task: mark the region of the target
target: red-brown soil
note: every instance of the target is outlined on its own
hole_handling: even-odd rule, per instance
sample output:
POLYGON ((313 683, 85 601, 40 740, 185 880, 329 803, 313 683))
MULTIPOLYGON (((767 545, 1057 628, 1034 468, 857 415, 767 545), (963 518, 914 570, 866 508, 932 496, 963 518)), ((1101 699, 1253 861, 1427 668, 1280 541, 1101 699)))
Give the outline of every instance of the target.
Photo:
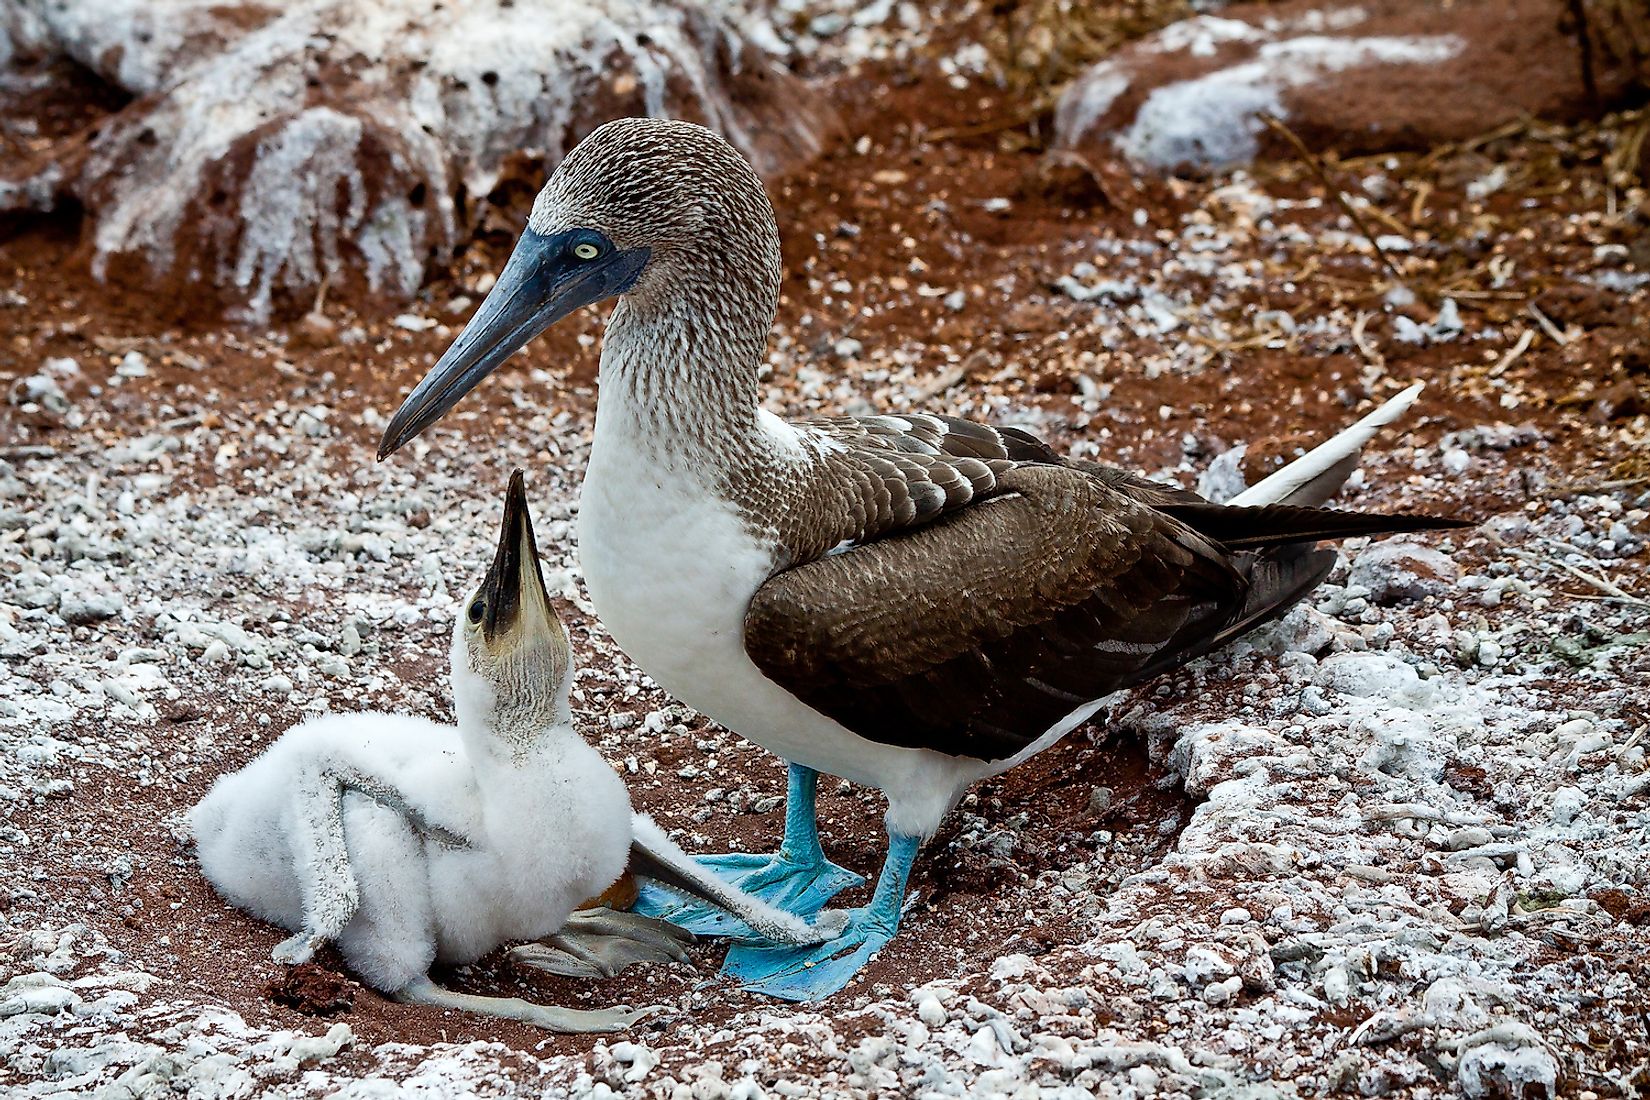
MULTIPOLYGON (((1530 423, 1537 439, 1508 455, 1501 483, 1476 482, 1449 506, 1469 515, 1509 506, 1536 489, 1550 493, 1646 478, 1650 338, 1640 290, 1629 302, 1576 282, 1601 248, 1625 250, 1627 272, 1650 265, 1642 192, 1624 192, 1604 177, 1612 129, 1561 130, 1533 124, 1479 143, 1398 157, 1382 168, 1397 185, 1373 206, 1383 231, 1406 234, 1418 245, 1399 259, 1424 321, 1450 296, 1474 324, 1500 327, 1500 339, 1419 347, 1394 341, 1382 298, 1391 281, 1364 249, 1332 247, 1299 262, 1262 256, 1276 277, 1224 302, 1236 334, 1200 372, 1148 374, 1139 363, 1155 350, 1145 338, 1102 349, 1083 339, 1103 305, 1077 302, 1047 289, 1104 238, 1155 240, 1202 211, 1217 224, 1230 213, 1210 184, 1135 178, 1109 167, 1100 179, 1049 171, 1037 150, 991 129, 1017 106, 982 80, 957 90, 937 75, 866 68, 834 84, 849 137, 814 166, 774 185, 788 275, 777 328, 808 362, 878 401, 879 380, 865 362, 839 362, 832 346, 850 336, 868 349, 910 349, 918 378, 962 374, 931 399, 951 406, 964 393, 993 393, 1047 414, 1046 430, 1061 446, 1094 433, 1073 423, 1073 396, 1087 380, 1110 386, 1107 457, 1149 471, 1180 463, 1187 437, 1218 447, 1245 439, 1255 465, 1346 423, 1358 410, 1413 378, 1429 382, 1406 441, 1411 445, 1482 424, 1530 423), (1341 308, 1371 313, 1367 333, 1383 370, 1372 386, 1359 381, 1369 353, 1269 337, 1246 320, 1263 310, 1287 310, 1298 322, 1341 308), (1562 345, 1541 332, 1516 360, 1502 362, 1532 319, 1531 302, 1567 333, 1562 345), (1510 166, 1512 182, 1483 201, 1469 201, 1465 187, 1495 163, 1510 166), (919 286, 966 289, 968 306, 953 312, 919 286)), ((136 287, 101 287, 86 276, 81 225, 71 213, 7 224, 0 239, 0 386, 33 372, 46 356, 74 356, 87 372, 73 393, 104 383, 128 349, 150 356, 150 374, 103 391, 91 421, 78 431, 10 409, 0 419, 0 452, 23 461, 35 446, 73 453, 154 431, 182 417, 249 431, 267 408, 325 398, 365 456, 376 441, 354 415, 369 407, 387 414, 455 334, 479 281, 503 264, 514 227, 486 229, 413 307, 443 326, 415 332, 391 324, 395 310, 332 297, 321 320, 286 317, 264 331, 225 330, 212 303, 152 299, 136 287)), ((975 793, 965 809, 996 825, 1025 811, 1023 860, 988 860, 942 836, 919 866, 907 929, 867 971, 866 990, 945 975, 978 950, 1041 952, 1062 939, 1059 927, 1030 927, 992 900, 999 877, 1061 868, 1103 827, 1132 835, 1120 873, 1146 865, 1189 811, 1183 795, 1160 790, 1137 737, 1097 725, 975 793), (1087 798, 1097 784, 1114 788, 1112 809, 1094 815, 1087 798)), ((299 1028, 311 1000, 354 996, 343 1016, 363 1039, 349 1059, 378 1042, 489 1037, 523 1050, 586 1051, 593 1041, 399 1005, 366 990, 292 984, 268 958, 280 935, 217 900, 161 823, 204 791, 210 775, 161 790, 107 778, 70 800, 20 809, 15 819, 33 835, 125 829, 150 868, 131 888, 132 912, 108 930, 117 947, 137 952, 169 936, 176 977, 258 1021, 299 1028)), ((593 985, 527 975, 491 959, 450 978, 459 988, 577 1005, 691 999, 702 1024, 753 1006, 722 988, 690 993, 720 957, 720 947, 697 948, 698 969, 653 966, 593 985)), ((591 310, 549 333, 466 403, 471 438, 510 429, 512 395, 539 369, 555 379, 555 402, 589 417, 599 316, 591 310)), ((880 799, 825 783, 820 813, 827 846, 841 863, 872 876, 881 857, 880 799)), ((72 842, 48 845, 33 868, 59 894, 94 911, 106 901, 99 877, 74 866, 72 842)), ((780 795, 783 775, 763 752, 740 743, 722 753, 718 781, 780 795)), ((659 777, 632 785, 637 805, 676 825, 670 776, 693 742, 681 737, 658 751, 659 777)), ((712 818, 717 846, 760 850, 779 834, 776 811, 712 818)), ((1321 184, 1299 164, 1286 161, 1257 167, 1254 186, 1277 198, 1322 198, 1321 184)), ((390 667, 424 680, 438 671, 446 640, 424 626, 405 640, 429 656, 390 667)), ((156 736, 191 737, 190 725, 224 700, 184 698, 156 736)), ((186 466, 183 478, 202 484, 245 479, 243 466, 186 466)), ((1314 231, 1340 219, 1332 201, 1288 213, 1314 231)), ((1331 177, 1348 188, 1373 164, 1330 160, 1331 177)), ((77 125, 100 101, 95 89, 63 117, 77 125)), ((1381 503, 1418 505, 1406 495, 1401 478, 1384 488, 1381 503)), ((569 608, 573 637, 586 654, 587 624, 569 608)), ((296 709, 275 706, 275 729, 298 719, 296 709)))

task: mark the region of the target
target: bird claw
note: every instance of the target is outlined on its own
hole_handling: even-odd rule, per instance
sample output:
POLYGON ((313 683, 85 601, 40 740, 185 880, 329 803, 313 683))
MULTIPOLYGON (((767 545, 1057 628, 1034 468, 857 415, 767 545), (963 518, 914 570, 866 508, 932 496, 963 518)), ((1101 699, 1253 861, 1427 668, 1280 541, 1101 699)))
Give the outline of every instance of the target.
POLYGON ((304 930, 282 941, 273 948, 271 954, 274 962, 284 965, 296 965, 311 961, 315 954, 326 941, 323 937, 304 930))
POLYGON ((818 1001, 842 989, 891 939, 894 931, 885 921, 864 908, 847 911, 831 911, 821 916, 843 925, 837 934, 821 943, 809 946, 736 944, 729 952, 722 972, 740 982, 744 989, 791 1001, 818 1001))
POLYGON ((563 976, 587 979, 610 978, 634 964, 648 962, 692 962, 685 948, 694 942, 694 935, 667 922, 639 914, 598 908, 574 913, 562 929, 544 941, 512 948, 507 954, 511 961, 563 976))

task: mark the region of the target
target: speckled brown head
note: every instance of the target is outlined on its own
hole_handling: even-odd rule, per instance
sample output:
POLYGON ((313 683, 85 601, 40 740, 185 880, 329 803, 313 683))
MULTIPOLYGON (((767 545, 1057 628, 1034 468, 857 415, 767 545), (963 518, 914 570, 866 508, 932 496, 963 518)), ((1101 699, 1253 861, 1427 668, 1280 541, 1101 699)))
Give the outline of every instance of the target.
POLYGON ((622 295, 613 328, 647 326, 652 340, 693 344, 693 354, 676 358, 750 375, 751 384, 777 305, 780 271, 779 241, 772 208, 755 170, 725 141, 709 130, 689 123, 656 119, 620 119, 596 129, 562 162, 535 202, 528 225, 492 290, 458 339, 408 397, 385 430, 378 456, 386 457, 430 426, 509 356, 556 321, 583 306, 622 295))

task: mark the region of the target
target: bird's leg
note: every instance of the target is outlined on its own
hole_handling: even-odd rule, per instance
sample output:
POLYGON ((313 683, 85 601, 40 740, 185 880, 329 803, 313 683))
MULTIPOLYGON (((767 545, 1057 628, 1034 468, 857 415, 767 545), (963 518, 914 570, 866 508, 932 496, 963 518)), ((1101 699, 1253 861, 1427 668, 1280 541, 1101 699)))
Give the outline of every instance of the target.
POLYGON ((511 948, 507 956, 513 961, 563 976, 592 979, 610 977, 640 962, 690 961, 685 948, 695 940, 693 934, 665 921, 629 912, 622 912, 602 907, 575 912, 558 932, 543 941, 511 948))
POLYGON ((357 793, 399 814, 424 838, 447 848, 464 849, 471 846, 468 838, 428 819, 420 810, 413 806, 397 788, 361 770, 343 766, 334 772, 346 793, 357 793))
POLYGON ((600 1010, 579 1010, 539 1004, 518 998, 493 997, 459 993, 437 985, 426 976, 412 981, 392 996, 399 1001, 452 1009, 523 1022, 561 1033, 595 1033, 620 1031, 632 1026, 641 1020, 663 1010, 663 1006, 654 1006, 633 1010, 623 1006, 600 1010))
POLYGON ((359 888, 350 864, 343 817, 343 804, 346 794, 355 793, 379 803, 404 818, 413 829, 427 838, 448 847, 466 847, 467 839, 426 819, 400 792, 377 777, 343 761, 329 760, 304 770, 297 779, 294 795, 296 826, 295 842, 304 910, 304 928, 275 947, 271 954, 276 963, 295 964, 309 961, 322 946, 337 939, 359 907, 359 888))
POLYGON ((277 963, 292 964, 308 962, 322 945, 338 938, 359 906, 359 888, 349 861, 343 821, 344 785, 337 772, 325 765, 305 769, 298 775, 294 790, 295 820, 294 848, 303 904, 304 928, 275 947, 271 954, 277 963))
POLYGON ((840 990, 893 937, 899 926, 906 887, 914 859, 922 843, 921 837, 891 833, 889 850, 869 906, 850 911, 845 929, 835 938, 811 947, 736 944, 729 952, 722 972, 744 984, 745 988, 791 1001, 816 1001, 840 990))
MULTIPOLYGON (((819 912, 836 893, 864 882, 860 876, 827 860, 818 837, 816 814, 818 772, 792 763, 788 771, 785 835, 779 851, 772 855, 737 853, 699 857, 698 862, 741 891, 785 912, 806 917, 819 912)), ((650 885, 644 888, 635 911, 665 919, 705 936, 749 935, 750 928, 731 927, 721 907, 684 899, 672 891, 650 885)))

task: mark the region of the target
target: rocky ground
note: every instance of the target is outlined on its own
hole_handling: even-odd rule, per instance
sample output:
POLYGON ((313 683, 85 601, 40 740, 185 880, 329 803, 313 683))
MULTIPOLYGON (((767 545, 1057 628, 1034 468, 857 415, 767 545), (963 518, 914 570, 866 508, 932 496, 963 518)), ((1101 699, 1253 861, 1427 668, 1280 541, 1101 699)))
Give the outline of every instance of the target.
MULTIPOLYGON (((773 23, 792 64, 842 110, 848 137, 823 159, 774 183, 789 273, 767 382, 775 411, 928 408, 1027 426, 1064 447, 1218 492, 1257 476, 1415 379, 1429 385, 1415 413, 1379 442, 1340 503, 1467 514, 1481 526, 1423 543, 1348 545, 1332 581, 1276 627, 1123 699, 1058 747, 970 796, 918 865, 902 934, 844 994, 803 1009, 746 995, 714 977, 722 949, 590 986, 521 972, 493 958, 442 978, 461 988, 568 1004, 659 1003, 671 1010, 629 1036, 571 1037, 398 1005, 354 984, 332 956, 292 973, 268 958, 280 934, 218 901, 197 875, 178 817, 210 784, 306 715, 373 707, 445 715, 443 672, 453 612, 488 558, 504 476, 522 465, 580 662, 575 711, 645 807, 693 850, 760 849, 779 834, 783 774, 773 759, 671 701, 620 655, 583 605, 572 521, 593 418, 599 315, 571 319, 395 461, 372 461, 384 419, 468 315, 510 246, 511 228, 485 229, 410 307, 343 298, 251 330, 91 282, 73 210, 0 226, 0 382, 0 850, 0 1088, 17 1097, 186 1095, 969 1096, 1331 1095, 1630 1096, 1650 1093, 1650 769, 1650 392, 1644 191, 1621 171, 1639 115, 1562 128, 1528 123, 1434 150, 1304 164, 1293 157, 1190 182, 1049 165, 997 76, 989 10, 936 31, 916 6, 817 4, 773 23)), ((826 846, 842 863, 874 874, 882 843, 876 795, 827 783, 821 801, 826 846)))

